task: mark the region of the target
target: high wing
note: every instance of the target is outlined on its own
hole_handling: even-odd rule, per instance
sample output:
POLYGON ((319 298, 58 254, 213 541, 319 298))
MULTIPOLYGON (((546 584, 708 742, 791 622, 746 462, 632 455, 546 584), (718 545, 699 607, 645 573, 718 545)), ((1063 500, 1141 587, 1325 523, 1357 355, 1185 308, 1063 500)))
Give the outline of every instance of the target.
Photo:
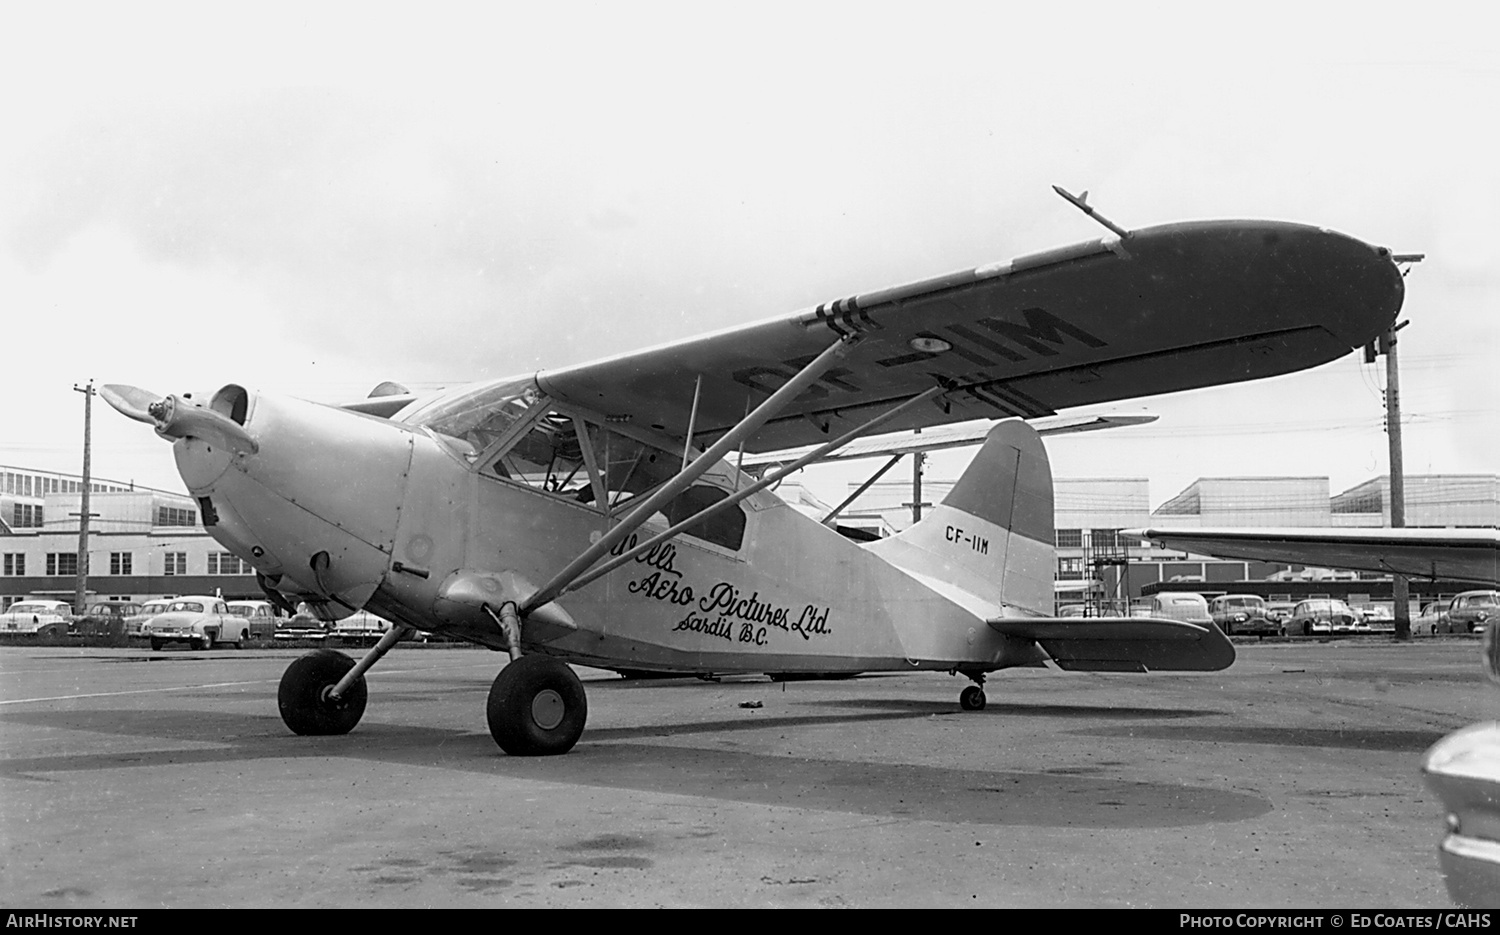
POLYGON ((1389 251, 1325 229, 1279 221, 1206 221, 1151 227, 900 286, 842 298, 799 313, 658 347, 537 374, 537 385, 553 399, 667 435, 706 443, 724 434, 757 404, 837 340, 852 335, 860 338, 837 364, 746 440, 747 453, 824 442, 937 385, 944 394, 904 412, 884 427, 888 432, 1007 417, 1037 418, 1062 409, 1283 374, 1331 361, 1387 331, 1403 301, 1402 279, 1389 251))
MULTIPOLYGON (((946 427, 918 434, 894 433, 859 439, 829 453, 813 463, 934 451, 981 444, 994 426, 992 422, 977 425, 946 427)), ((1149 423, 1158 420, 1157 414, 1106 414, 1063 416, 1029 420, 1040 436, 1050 436, 1149 423)), ((748 469, 791 462, 810 452, 813 446, 747 455, 739 466, 748 469)))
POLYGON ((1440 578, 1500 584, 1500 531, 1488 529, 1183 528, 1179 529, 1152 528, 1121 531, 1123 535, 1147 539, 1194 553, 1219 557, 1305 564, 1314 566, 1390 573, 1419 578, 1440 578))
POLYGON ((1098 618, 1000 618, 987 621, 989 627, 1002 634, 1036 641, 1060 668, 1067 670, 1133 672, 1169 670, 1216 671, 1227 667, 1235 660, 1234 646, 1216 626, 1159 618, 1098 618))

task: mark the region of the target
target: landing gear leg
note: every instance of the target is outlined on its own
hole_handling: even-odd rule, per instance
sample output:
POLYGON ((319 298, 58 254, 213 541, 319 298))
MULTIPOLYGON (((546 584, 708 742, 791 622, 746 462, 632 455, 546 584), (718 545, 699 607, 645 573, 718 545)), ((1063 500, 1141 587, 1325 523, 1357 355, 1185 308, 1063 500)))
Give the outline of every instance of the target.
POLYGON ((510 755, 553 755, 565 753, 572 748, 582 734, 587 714, 587 700, 581 681, 567 664, 544 655, 528 654, 512 661, 497 676, 488 697, 487 718, 489 729, 497 744, 510 755))
POLYGON ((964 673, 977 684, 966 687, 961 693, 959 701, 962 709, 972 711, 983 710, 986 704, 986 697, 982 687, 986 676, 982 673, 964 673))

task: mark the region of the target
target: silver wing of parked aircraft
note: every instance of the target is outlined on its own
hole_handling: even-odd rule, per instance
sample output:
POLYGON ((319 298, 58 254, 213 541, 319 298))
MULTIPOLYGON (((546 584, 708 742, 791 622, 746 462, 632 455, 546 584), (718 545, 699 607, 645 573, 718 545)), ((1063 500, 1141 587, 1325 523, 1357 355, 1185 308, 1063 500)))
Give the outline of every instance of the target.
POLYGON ((1492 584, 1500 582, 1500 531, 1489 529, 1253 528, 1149 528, 1122 531, 1123 535, 1151 540, 1175 549, 1217 557, 1303 564, 1312 566, 1398 574, 1415 578, 1450 579, 1492 584))
MULTIPOLYGON (((945 427, 918 433, 891 433, 857 440, 820 458, 812 463, 936 451, 977 445, 983 442, 994 423, 987 422, 975 425, 945 427)), ((1158 415, 1142 413, 1121 414, 1102 413, 1083 415, 1048 417, 1027 421, 1044 437, 1151 423, 1158 419, 1158 415)), ((792 449, 745 455, 741 463, 737 458, 736 463, 747 469, 792 462, 810 452, 816 446, 804 446, 792 449)))

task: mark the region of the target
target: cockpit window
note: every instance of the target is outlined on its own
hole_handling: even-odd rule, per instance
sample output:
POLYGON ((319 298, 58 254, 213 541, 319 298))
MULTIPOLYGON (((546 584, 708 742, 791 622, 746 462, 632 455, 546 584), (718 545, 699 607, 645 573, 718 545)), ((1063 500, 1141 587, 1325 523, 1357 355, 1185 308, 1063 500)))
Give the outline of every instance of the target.
MULTIPOLYGON (((616 516, 629 511, 636 502, 673 477, 681 466, 681 454, 674 455, 661 448, 557 410, 540 414, 523 434, 498 449, 481 468, 481 474, 521 484, 616 516)), ((736 505, 688 529, 683 534, 737 551, 741 547, 746 524, 745 511, 736 505)), ((673 525, 728 496, 727 492, 711 485, 694 485, 673 499, 648 521, 673 525)))
POLYGON ((460 389, 431 401, 400 417, 404 423, 428 428, 443 438, 458 441, 465 454, 477 454, 499 439, 512 426, 525 415, 539 397, 532 378, 525 377, 460 389))
POLYGON ((549 412, 536 421, 528 431, 492 460, 487 469, 489 473, 547 491, 575 496, 591 489, 591 475, 587 469, 583 449, 584 440, 580 440, 575 420, 561 413, 549 412))

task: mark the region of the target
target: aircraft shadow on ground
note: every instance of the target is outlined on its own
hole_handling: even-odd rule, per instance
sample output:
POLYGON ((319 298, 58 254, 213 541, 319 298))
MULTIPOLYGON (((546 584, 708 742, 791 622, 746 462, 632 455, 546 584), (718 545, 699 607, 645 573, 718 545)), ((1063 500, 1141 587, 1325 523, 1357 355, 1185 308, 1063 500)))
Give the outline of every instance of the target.
POLYGON ((875 708, 918 712, 924 715, 938 714, 969 718, 992 716, 1107 718, 1165 720, 1213 716, 1223 712, 1212 709, 1132 707, 1128 706, 1045 704, 991 700, 983 711, 965 712, 953 701, 936 701, 890 698, 858 699, 799 699, 795 704, 841 708, 875 708))
MULTIPOLYGON (((298 737, 288 734, 278 718, 189 711, 127 712, 77 709, 63 712, 11 712, 0 720, 41 727, 218 744, 212 747, 8 758, 0 761, 0 778, 47 783, 58 780, 49 774, 140 767, 185 767, 281 758, 363 760, 378 763, 454 770, 499 779, 521 779, 864 815, 888 819, 1050 827, 1102 828, 1177 827, 1249 819, 1271 811, 1272 803, 1259 796, 1203 786, 1119 779, 1103 775, 1110 766, 1050 769, 1038 754, 1037 770, 978 770, 900 763, 880 763, 636 742, 632 738, 891 719, 891 714, 765 718, 652 728, 607 728, 589 732, 570 754, 560 757, 524 758, 504 756, 486 733, 371 723, 341 737, 298 737)), ((929 710, 895 713, 898 718, 929 717, 929 710)))
MULTIPOLYGON (((1310 747, 1404 753, 1422 753, 1445 735, 1443 731, 1324 728, 1251 726, 1243 725, 1175 725, 1170 727, 1154 727, 1124 728, 1125 736, 1153 740, 1172 740, 1296 747, 1310 747)), ((1121 735, 1120 730, 1089 729, 1068 732, 1080 736, 1107 736, 1118 740, 1121 735)))

